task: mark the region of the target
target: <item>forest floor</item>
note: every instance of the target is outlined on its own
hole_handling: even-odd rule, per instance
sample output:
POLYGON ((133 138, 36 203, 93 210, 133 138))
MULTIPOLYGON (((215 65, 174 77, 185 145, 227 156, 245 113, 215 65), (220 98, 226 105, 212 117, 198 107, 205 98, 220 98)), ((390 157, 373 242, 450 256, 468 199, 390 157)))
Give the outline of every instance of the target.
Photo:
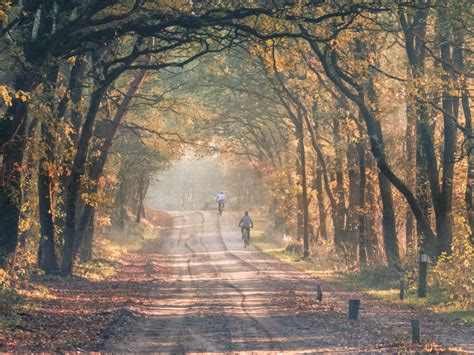
POLYGON ((356 291, 319 280, 312 275, 265 254, 253 246, 244 249, 237 227, 237 216, 227 212, 220 220, 213 212, 184 212, 171 214, 171 220, 160 214, 151 214, 150 222, 165 227, 159 238, 145 240, 143 246, 122 255, 113 267, 116 271, 96 279, 81 277, 65 279, 50 277, 38 277, 29 283, 29 289, 23 291, 21 307, 15 309, 14 315, 8 319, 10 330, 0 333, 0 351, 104 351, 137 352, 162 351, 182 352, 275 351, 336 351, 341 352, 474 350, 474 328, 457 321, 447 321, 433 314, 374 299, 364 291, 356 291), (422 345, 412 345, 410 339, 410 319, 420 319, 422 327, 422 345), (353 298, 361 300, 362 308, 358 321, 347 321, 347 301, 353 298), (322 284, 324 297, 321 303, 314 298, 317 284, 322 284))
POLYGON ((45 276, 33 275, 17 283, 18 292, 17 303, 8 315, 0 316, 0 351, 11 352, 26 352, 51 351, 58 352, 88 349, 100 350, 104 341, 109 335, 109 329, 119 323, 131 314, 130 308, 149 288, 159 271, 157 265, 144 256, 141 250, 143 246, 158 235, 160 230, 166 229, 171 220, 167 214, 150 211, 148 218, 149 225, 148 234, 155 233, 151 237, 142 229, 131 224, 124 234, 117 231, 113 242, 100 238, 96 246, 98 251, 93 262, 81 265, 76 268, 74 277, 45 276))
POLYGON ((463 303, 456 302, 440 289, 430 284, 425 298, 420 298, 417 294, 417 281, 418 277, 416 260, 416 256, 407 257, 410 261, 405 260, 405 285, 404 300, 400 300, 400 276, 398 271, 383 264, 371 265, 364 269, 360 269, 356 264, 348 265, 344 258, 339 258, 323 244, 311 245, 311 255, 307 258, 301 258, 301 251, 293 252, 295 245, 284 240, 283 236, 272 232, 265 216, 255 216, 257 227, 254 231, 255 237, 253 243, 258 249, 272 257, 310 274, 315 278, 326 284, 351 290, 358 290, 371 297, 392 304, 396 306, 417 309, 424 312, 437 314, 446 321, 455 321, 474 327, 474 309, 467 306, 467 299, 463 303))

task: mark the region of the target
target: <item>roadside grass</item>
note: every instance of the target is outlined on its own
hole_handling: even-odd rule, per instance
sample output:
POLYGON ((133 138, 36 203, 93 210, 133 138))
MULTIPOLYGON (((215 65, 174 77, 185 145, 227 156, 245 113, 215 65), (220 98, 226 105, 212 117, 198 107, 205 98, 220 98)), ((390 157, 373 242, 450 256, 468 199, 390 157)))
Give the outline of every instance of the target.
POLYGON ((459 304, 451 302, 448 297, 443 294, 442 290, 429 287, 426 298, 419 298, 416 293, 416 280, 407 280, 407 288, 403 302, 399 297, 399 276, 398 272, 387 267, 376 267, 342 272, 322 267, 318 260, 310 258, 305 259, 300 255, 286 250, 284 245, 273 238, 267 233, 260 231, 254 235, 252 244, 265 253, 279 260, 306 272, 321 280, 349 290, 361 291, 377 299, 404 307, 426 310, 437 314, 449 321, 458 320, 474 327, 474 309, 462 309, 459 304))
POLYGON ((440 289, 431 287, 427 291, 427 296, 423 298, 417 297, 416 284, 409 285, 409 287, 405 294, 404 300, 399 300, 399 286, 398 273, 395 271, 386 267, 381 267, 374 269, 367 269, 356 272, 333 275, 328 281, 333 282, 348 288, 362 291, 378 299, 403 306, 411 307, 419 309, 425 309, 437 314, 448 320, 460 320, 474 327, 474 309, 461 309, 460 305, 451 301, 440 289))
POLYGON ((75 269, 75 276, 81 277, 90 281, 100 281, 114 276, 117 272, 119 265, 119 259, 124 253, 137 251, 141 249, 147 241, 157 238, 159 234, 159 226, 155 226, 146 220, 142 220, 142 224, 138 224, 132 221, 127 221, 122 229, 114 228, 110 228, 97 234, 94 241, 93 256, 92 261, 83 262, 78 264, 75 269))

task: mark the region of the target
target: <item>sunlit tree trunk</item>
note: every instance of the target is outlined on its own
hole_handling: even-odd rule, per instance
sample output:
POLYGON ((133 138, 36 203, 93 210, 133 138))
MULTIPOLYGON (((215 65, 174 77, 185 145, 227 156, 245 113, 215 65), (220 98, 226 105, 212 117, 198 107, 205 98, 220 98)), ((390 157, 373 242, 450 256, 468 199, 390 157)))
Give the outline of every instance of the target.
POLYGON ((346 232, 345 228, 346 216, 346 206, 344 186, 344 176, 342 158, 344 155, 342 148, 342 142, 340 128, 339 117, 336 117, 333 121, 333 127, 334 143, 336 154, 335 159, 336 181, 336 190, 337 202, 336 209, 333 213, 334 231, 334 243, 337 251, 345 251, 346 245, 346 232))
POLYGON ((474 132, 472 122, 471 112, 469 102, 469 94, 467 90, 466 83, 463 83, 462 96, 462 106, 465 119, 466 142, 467 160, 467 169, 466 180, 465 199, 467 219, 470 229, 471 240, 474 244, 474 203, 473 199, 474 179, 474 132))
POLYGON ((304 123, 301 121, 299 125, 296 125, 298 144, 299 157, 301 170, 301 182, 302 192, 301 196, 302 200, 303 216, 303 252, 304 256, 309 256, 309 228, 308 195, 307 186, 306 163, 306 154, 304 140, 304 123))
MULTIPOLYGON (((103 123, 103 126, 99 133, 99 137, 103 142, 99 150, 100 154, 97 158, 93 160, 89 178, 94 184, 90 193, 97 194, 99 186, 98 183, 105 167, 110 149, 112 146, 113 140, 120 125, 124 118, 133 98, 136 94, 146 75, 146 70, 140 70, 132 82, 125 96, 112 121, 112 122, 103 123)), ((95 206, 91 204, 86 204, 80 217, 77 229, 74 238, 75 238, 73 254, 77 252, 88 230, 95 212, 95 206)), ((144 186, 144 177, 141 177, 138 184, 139 194, 143 193, 144 186)), ((143 204, 143 197, 140 194, 138 204, 143 204)), ((137 215, 137 219, 141 218, 141 210, 137 215)), ((91 239, 94 237, 91 234, 91 239)))
MULTIPOLYGON (((396 225, 391 184, 383 172, 379 170, 378 176, 381 200, 382 200, 382 223, 384 244, 384 248, 389 265, 398 266, 400 262, 399 248, 396 230, 396 225)), ((379 149, 384 149, 383 137, 379 121, 374 123, 375 128, 375 132, 368 134, 376 134, 378 142, 379 149)))
POLYGON ((91 96, 90 105, 82 130, 72 168, 71 175, 68 182, 65 199, 66 199, 65 208, 66 218, 65 222, 64 239, 63 256, 61 270, 63 274, 68 275, 72 274, 75 253, 78 247, 75 236, 76 230, 76 221, 77 203, 81 186, 81 179, 84 173, 85 163, 94 124, 97 113, 99 109, 100 103, 108 86, 102 85, 95 89, 91 96))
POLYGON ((349 182, 347 215, 346 226, 346 242, 349 253, 352 254, 355 260, 357 247, 357 233, 359 221, 357 212, 360 200, 359 196, 360 192, 359 186, 360 182, 360 176, 358 154, 358 145, 349 140, 347 150, 347 174, 349 182))
MULTIPOLYGON (((370 173, 367 177, 366 185, 367 195, 366 233, 366 243, 367 257, 368 261, 375 261, 379 256, 379 236, 377 219, 381 212, 378 209, 378 205, 376 193, 376 189, 374 185, 374 181, 370 178, 370 173)), ((371 170, 377 169, 374 158, 370 151, 366 151, 365 157, 366 165, 366 169, 371 170)))
POLYGON ((451 69, 454 64, 453 57, 454 48, 453 47, 452 28, 448 21, 451 14, 447 14, 446 9, 447 5, 443 1, 438 7, 438 21, 443 23, 437 25, 440 45, 440 56, 443 70, 442 79, 444 83, 442 94, 443 121, 444 125, 443 132, 444 141, 443 148, 442 161, 443 173, 441 179, 441 186, 436 214, 437 236, 438 234, 437 255, 444 253, 450 254, 453 236, 452 215, 452 202, 454 173, 456 146, 456 129, 455 124, 457 120, 457 102, 452 93, 455 76, 451 69))
POLYGON ((296 239, 301 241, 303 237, 304 223, 303 219, 304 209, 303 199, 302 192, 302 177, 301 173, 302 169, 302 165, 300 159, 300 153, 301 149, 298 142, 297 152, 298 158, 296 161, 296 173, 297 179, 295 187, 296 188, 295 192, 296 198, 296 239))
MULTIPOLYGON (((76 60, 71 70, 68 86, 68 94, 70 97, 70 113, 68 117, 72 128, 69 132, 69 137, 62 142, 62 149, 66 151, 71 151, 76 144, 79 136, 83 118, 83 109, 81 105, 83 98, 83 90, 85 83, 85 75, 87 67, 87 63, 83 56, 79 56, 76 60)), ((64 169, 59 181, 60 187, 56 207, 60 212, 55 220, 57 228, 62 231, 64 230, 65 222, 65 215, 64 211, 65 207, 66 189, 69 177, 70 169, 72 162, 70 154, 66 154, 64 159, 61 163, 64 169)))
MULTIPOLYGON (((421 6, 413 14, 399 7, 399 20, 404 33, 405 46, 408 62, 408 77, 407 84, 409 89, 408 92, 407 104, 414 107, 416 118, 416 197, 420 207, 428 222, 430 222, 430 208, 431 204, 430 199, 434 202, 437 198, 438 190, 438 174, 436 158, 433 141, 433 132, 434 128, 429 116, 426 102, 424 102, 426 96, 422 87, 420 87, 420 80, 423 78, 425 70, 425 43, 427 19, 428 13, 427 8, 421 6)), ((435 256, 436 252, 436 239, 428 234, 423 233, 424 228, 417 223, 417 231, 420 247, 431 256, 435 256)))
POLYGON ((324 201, 323 185, 322 180, 323 179, 322 174, 322 169, 318 158, 316 170, 315 185, 317 193, 318 214, 319 216, 319 227, 320 235, 324 240, 328 239, 327 227, 326 222, 327 217, 326 212, 324 201))
MULTIPOLYGON (((356 145, 356 150, 358 162, 358 189, 359 189, 357 197, 358 197, 356 212, 358 219, 358 253, 359 263, 363 266, 367 264, 367 236, 366 205, 366 182, 367 178, 366 169, 366 160, 365 156, 366 152, 366 142, 361 132, 359 140, 356 145)), ((361 128, 359 124, 359 132, 361 128)))
MULTIPOLYGON (((414 192, 416 189, 416 117, 415 103, 411 95, 407 95, 406 100, 406 108, 407 124, 405 134, 406 158, 407 156, 406 171, 406 178, 407 184, 414 192)), ((407 204, 405 231, 405 241, 406 251, 412 250, 416 250, 416 242, 414 230, 415 226, 414 215, 407 204)), ((407 85, 406 91, 409 92, 411 88, 407 85)))
MULTIPOLYGON (((379 169, 378 176, 380 195, 382 202, 382 232, 384 243, 384 248, 387 260, 389 265, 397 267, 400 265, 400 259, 399 246, 397 234, 395 213, 391 183, 381 169, 379 169)), ((385 144, 381 124, 379 120, 374 120, 372 128, 371 126, 372 132, 368 130, 369 136, 375 134, 378 147, 385 155, 385 144)), ((374 85, 374 79, 372 75, 369 78, 367 85, 367 95, 368 99, 372 105, 378 105, 378 100, 374 85)))

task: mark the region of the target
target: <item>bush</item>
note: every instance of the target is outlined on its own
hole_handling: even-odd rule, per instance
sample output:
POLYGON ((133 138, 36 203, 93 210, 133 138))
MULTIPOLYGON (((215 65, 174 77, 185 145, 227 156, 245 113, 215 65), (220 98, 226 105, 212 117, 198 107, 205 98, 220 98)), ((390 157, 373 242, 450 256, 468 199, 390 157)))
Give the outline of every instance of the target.
POLYGON ((292 243, 287 245, 285 249, 285 251, 296 254, 302 254, 303 252, 303 247, 300 243, 294 242, 292 243))
POLYGON ((9 275, 4 271, 0 268, 0 314, 6 314, 10 313, 13 307, 18 301, 18 296, 11 283, 9 275))
POLYGON ((468 309, 473 306, 474 282, 474 248, 467 237, 459 235, 454 235, 452 246, 452 255, 441 255, 431 274, 431 281, 435 287, 438 287, 451 302, 457 304, 463 309, 468 309))

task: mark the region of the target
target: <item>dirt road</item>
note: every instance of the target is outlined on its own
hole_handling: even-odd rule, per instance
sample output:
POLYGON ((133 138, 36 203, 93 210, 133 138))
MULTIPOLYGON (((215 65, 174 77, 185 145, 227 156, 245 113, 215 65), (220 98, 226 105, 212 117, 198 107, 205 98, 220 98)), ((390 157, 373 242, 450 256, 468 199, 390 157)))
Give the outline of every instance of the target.
POLYGON ((173 226, 165 237, 148 245, 146 251, 153 263, 158 261, 164 268, 166 276, 156 280, 148 295, 140 302, 131 306, 135 315, 105 346, 110 351, 145 352, 153 351, 190 352, 269 351, 331 351, 346 352, 391 350, 408 348, 410 341, 410 319, 421 318, 425 342, 434 342, 448 346, 455 346, 474 351, 474 329, 464 326, 447 325, 435 317, 423 316, 411 310, 401 309, 368 299, 362 294, 344 292, 323 284, 324 300, 320 304, 315 298, 315 289, 319 282, 306 274, 267 256, 252 247, 244 249, 237 227, 236 215, 226 214, 220 219, 213 212, 185 212, 173 214, 173 226), (361 298, 362 310, 358 321, 347 321, 347 302, 350 297, 361 298))

